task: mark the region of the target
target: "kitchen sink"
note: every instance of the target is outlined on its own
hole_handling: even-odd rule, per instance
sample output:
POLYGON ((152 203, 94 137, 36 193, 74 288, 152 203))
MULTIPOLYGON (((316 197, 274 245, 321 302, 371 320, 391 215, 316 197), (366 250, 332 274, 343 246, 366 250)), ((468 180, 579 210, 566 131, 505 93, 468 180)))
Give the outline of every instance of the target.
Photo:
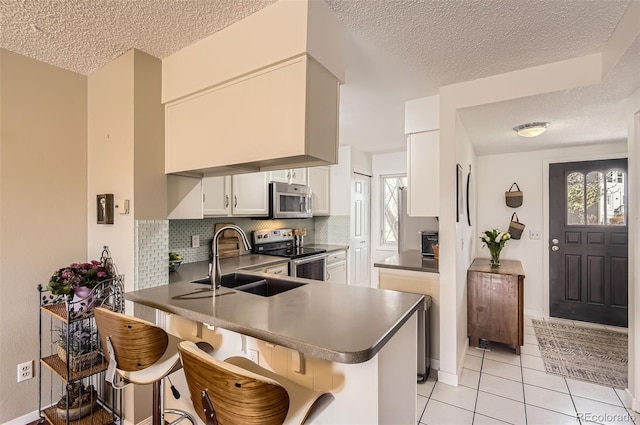
MULTIPOLYGON (((229 288, 234 288, 262 280, 261 277, 249 274, 235 273, 229 273, 231 274, 221 275, 221 286, 229 288)), ((210 284, 211 282, 210 277, 206 277, 204 278, 192 281, 192 283, 210 284)))
MULTIPOLYGON (((235 273, 221 275, 221 286, 265 297, 270 297, 304 285, 307 283, 274 278, 265 278, 251 274, 235 273)), ((195 283, 210 284, 210 279, 209 277, 191 281, 195 283)))
POLYGON ((265 297, 270 297, 304 285, 307 283, 295 282, 286 280, 274 279, 261 279, 261 280, 233 288, 236 290, 245 292, 265 297))

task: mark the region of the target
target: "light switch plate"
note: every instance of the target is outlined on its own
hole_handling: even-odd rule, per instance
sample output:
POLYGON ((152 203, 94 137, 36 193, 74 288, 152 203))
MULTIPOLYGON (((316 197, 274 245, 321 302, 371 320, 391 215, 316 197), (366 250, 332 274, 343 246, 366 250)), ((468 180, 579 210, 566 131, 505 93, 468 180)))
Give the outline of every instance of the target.
POLYGON ((194 247, 195 248, 200 246, 200 235, 192 235, 191 240, 192 238, 192 247, 194 247))
POLYGON ((539 240, 540 238, 540 232, 537 230, 530 230, 529 233, 529 239, 534 240, 539 240))

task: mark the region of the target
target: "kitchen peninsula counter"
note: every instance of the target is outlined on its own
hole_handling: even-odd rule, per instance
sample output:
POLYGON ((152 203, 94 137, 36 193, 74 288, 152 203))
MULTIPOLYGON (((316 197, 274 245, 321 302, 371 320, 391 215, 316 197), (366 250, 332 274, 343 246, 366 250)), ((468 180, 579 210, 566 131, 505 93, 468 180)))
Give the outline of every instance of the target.
POLYGON ((175 273, 171 284, 125 293, 125 299, 199 322, 220 327, 329 361, 349 364, 365 362, 372 359, 423 303, 424 296, 392 291, 335 284, 310 280, 284 277, 280 279, 303 281, 307 284, 271 297, 265 297, 225 288, 212 291, 209 285, 193 283, 189 281, 206 275, 207 262, 202 264, 184 265, 175 273))
POLYGON ((420 250, 408 250, 401 253, 397 254, 375 263, 373 267, 415 271, 422 272, 439 273, 439 266, 438 261, 433 259, 433 257, 422 257, 420 250))

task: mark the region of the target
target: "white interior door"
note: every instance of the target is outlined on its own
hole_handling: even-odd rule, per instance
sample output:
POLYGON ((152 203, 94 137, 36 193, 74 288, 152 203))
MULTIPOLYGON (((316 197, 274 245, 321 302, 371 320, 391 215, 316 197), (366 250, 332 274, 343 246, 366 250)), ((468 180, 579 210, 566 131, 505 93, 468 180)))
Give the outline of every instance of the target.
POLYGON ((350 246, 351 258, 351 274, 349 284, 360 286, 370 286, 370 215, 371 177, 353 173, 351 181, 351 197, 352 201, 351 222, 351 242, 350 246))

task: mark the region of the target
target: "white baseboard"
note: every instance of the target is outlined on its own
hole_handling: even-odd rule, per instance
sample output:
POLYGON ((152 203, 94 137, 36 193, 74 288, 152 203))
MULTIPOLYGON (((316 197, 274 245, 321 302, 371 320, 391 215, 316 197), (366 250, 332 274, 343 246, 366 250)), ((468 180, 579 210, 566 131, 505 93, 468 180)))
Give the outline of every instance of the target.
MULTIPOLYGON (((142 421, 135 425, 150 425, 153 423, 153 419, 151 416, 142 421)), ((128 425, 128 422, 126 421, 124 422, 128 425)), ((131 425, 133 425, 132 423, 131 425)))
POLYGON ((430 366, 431 370, 439 370, 440 368, 440 360, 438 359, 430 358, 430 366))
POLYGON ((636 412, 640 412, 640 400, 635 398, 628 388, 626 388, 625 391, 625 405, 630 406, 631 410, 635 411, 636 412))
POLYGON ((524 312, 524 316, 530 316, 536 318, 540 318, 549 317, 541 310, 533 310, 525 309, 524 312))
POLYGON ((40 418, 39 413, 37 410, 27 414, 4 423, 1 425, 24 425, 37 420, 40 418))
POLYGON ((438 363, 438 380, 446 384, 454 386, 458 386, 459 382, 464 366, 464 361, 466 357, 469 348, 468 339, 467 340, 463 350, 460 363, 457 367, 456 374, 445 372, 439 369, 439 360, 438 363))
POLYGON ((446 384, 454 386, 458 386, 459 380, 459 378, 457 374, 453 374, 439 370, 438 373, 438 381, 439 381, 446 384))

